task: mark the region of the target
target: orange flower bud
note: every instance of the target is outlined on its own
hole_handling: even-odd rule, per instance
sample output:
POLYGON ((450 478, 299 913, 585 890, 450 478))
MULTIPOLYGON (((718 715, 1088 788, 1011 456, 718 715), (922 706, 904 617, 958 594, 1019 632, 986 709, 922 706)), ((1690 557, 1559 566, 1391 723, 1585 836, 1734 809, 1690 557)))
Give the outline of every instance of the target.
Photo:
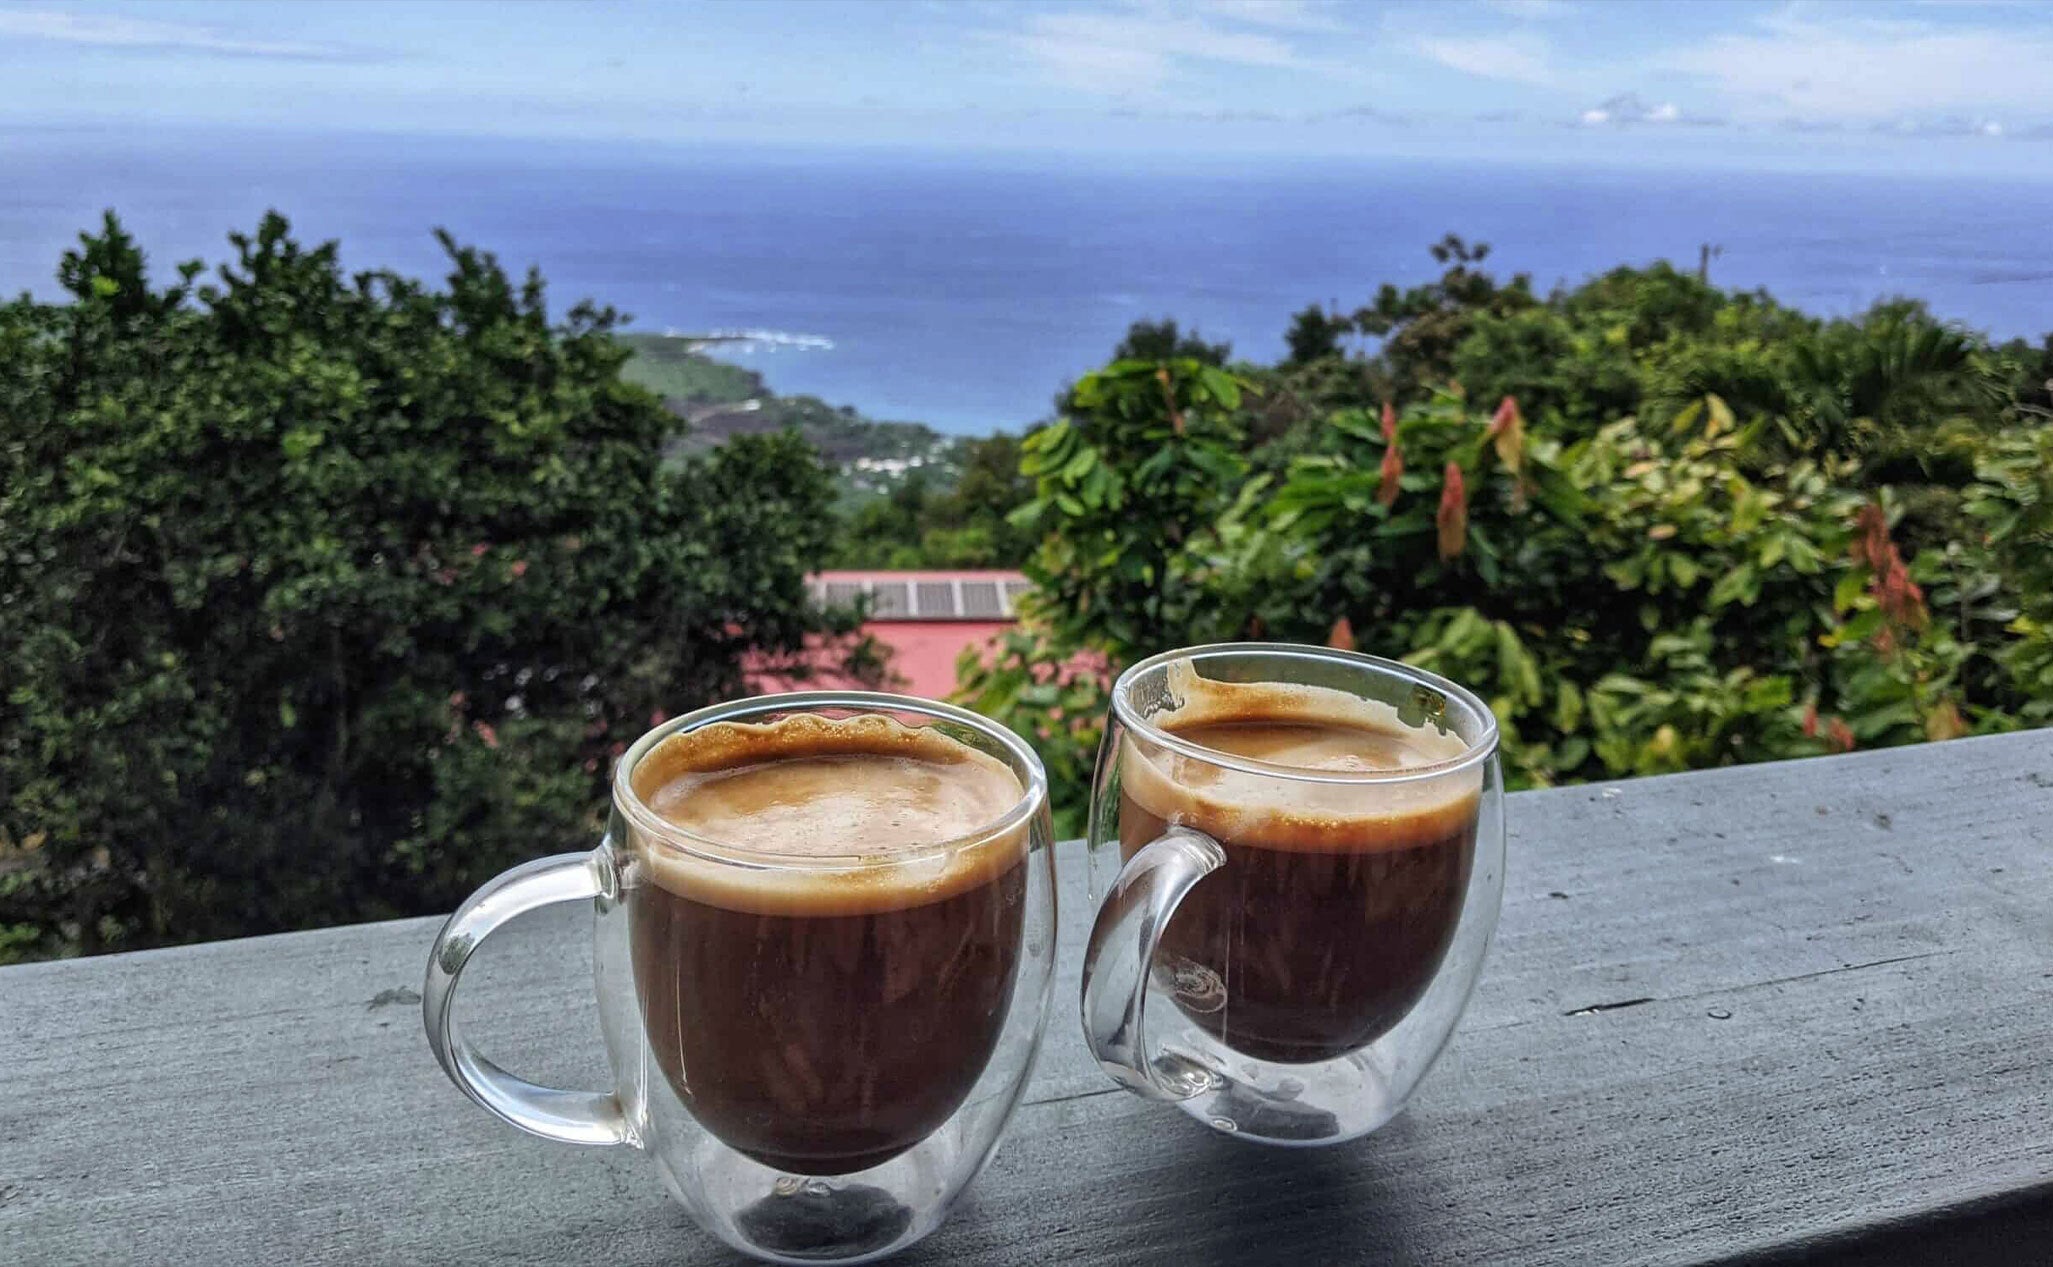
POLYGON ((1842 718, 1835 716, 1830 719, 1828 730, 1830 741, 1836 750, 1842 752, 1852 752, 1856 745, 1856 740, 1850 728, 1842 718))
POLYGON ((1356 650, 1356 641, 1349 619, 1343 615, 1334 624, 1330 630, 1327 645, 1333 648, 1350 651, 1356 650))
POLYGON ((1851 546, 1854 560, 1879 569, 1891 547, 1885 513, 1879 503, 1869 503, 1861 508, 1855 519, 1856 535, 1851 546))
POLYGON ((1819 718, 1816 701, 1813 700, 1807 703, 1802 720, 1802 733, 1808 738, 1816 738, 1819 730, 1819 718))
POLYGON ((1392 506, 1400 490, 1400 481, 1403 471, 1403 462, 1399 445, 1393 440, 1385 450, 1380 469, 1380 481, 1377 496, 1378 502, 1387 509, 1392 506))
POLYGON ((1515 478, 1514 492, 1516 498, 1522 506, 1524 493, 1523 469, 1525 453, 1525 431, 1521 412, 1515 398, 1506 395, 1492 418, 1487 434, 1492 438, 1497 457, 1515 478))
POLYGON ((1444 561, 1451 560, 1459 556, 1465 548, 1467 521, 1467 501, 1463 471, 1457 462, 1449 461, 1445 469, 1441 501, 1436 517, 1439 556, 1444 561))
POLYGON ((1396 437, 1396 427, 1397 421, 1394 409, 1391 403, 1387 400, 1382 403, 1381 414, 1381 430, 1383 438, 1387 441, 1394 441, 1396 437))
POLYGON ((1967 723, 1951 698, 1942 697, 1926 719, 1925 727, 1927 738, 1933 741, 1942 741, 1958 737, 1967 732, 1967 723))

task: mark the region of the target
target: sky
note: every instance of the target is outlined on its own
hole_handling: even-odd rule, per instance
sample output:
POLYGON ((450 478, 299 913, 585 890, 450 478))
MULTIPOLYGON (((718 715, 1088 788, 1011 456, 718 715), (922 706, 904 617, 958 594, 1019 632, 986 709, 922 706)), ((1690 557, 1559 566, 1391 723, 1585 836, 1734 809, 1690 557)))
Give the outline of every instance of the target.
POLYGON ((1325 0, 1015 0, 785 0, 483 4, 392 0, 307 0, 296 4, 0 0, 0 129, 213 127, 566 141, 1242 155, 1439 155, 2035 174, 2053 166, 2053 5, 2011 0, 1645 3, 1638 0, 1475 0, 1470 4, 1325 0))

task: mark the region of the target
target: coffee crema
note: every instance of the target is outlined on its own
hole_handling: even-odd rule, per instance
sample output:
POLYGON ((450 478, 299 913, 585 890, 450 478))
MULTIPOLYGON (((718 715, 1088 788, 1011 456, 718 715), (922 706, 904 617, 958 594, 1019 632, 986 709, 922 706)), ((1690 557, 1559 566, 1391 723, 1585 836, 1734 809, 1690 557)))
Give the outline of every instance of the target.
POLYGON ((929 727, 908 727, 879 714, 836 719, 798 713, 768 724, 722 723, 669 737, 644 757, 629 780, 639 801, 689 837, 685 847, 632 832, 640 880, 628 899, 635 978, 649 1044, 670 1086, 697 1120, 725 1143, 769 1166, 806 1175, 846 1174, 880 1164, 924 1139, 960 1107, 990 1059, 1006 1016, 1023 944, 1028 828, 992 831, 1024 798, 1020 781, 1005 763, 929 727))
POLYGON ((1226 862, 1186 894, 1162 936, 1152 971, 1195 1025, 1231 1049, 1256 1058, 1289 1063, 1315 1062, 1357 1051, 1396 1026, 1426 992, 1451 944, 1469 883, 1480 802, 1482 766, 1411 778, 1376 778, 1460 759, 1468 746, 1450 731, 1406 725, 1391 706, 1336 690, 1298 685, 1221 683, 1199 678, 1186 662, 1170 669, 1171 706, 1150 715, 1149 724, 1218 758, 1190 756, 1131 732, 1122 752, 1119 839, 1127 858, 1176 825, 1202 832, 1220 843, 1226 862))

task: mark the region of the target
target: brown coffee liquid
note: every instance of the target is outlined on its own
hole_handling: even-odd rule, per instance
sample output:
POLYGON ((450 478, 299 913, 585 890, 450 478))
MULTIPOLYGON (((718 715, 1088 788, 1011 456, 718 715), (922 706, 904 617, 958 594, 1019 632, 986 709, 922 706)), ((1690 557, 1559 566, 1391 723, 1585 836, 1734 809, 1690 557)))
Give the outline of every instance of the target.
MULTIPOLYGON (((1479 779, 1468 775, 1423 784, 1311 784, 1222 768, 1129 742, 1124 765, 1118 834, 1127 858, 1178 823, 1202 831, 1221 843, 1226 863, 1184 897, 1161 940, 1153 972, 1195 1024, 1229 1048, 1259 1059, 1300 1064, 1355 1052, 1386 1033, 1418 1002, 1437 973, 1454 934, 1467 889, 1476 836, 1479 779)), ((1238 707, 1195 709, 1192 723, 1179 726, 1172 715, 1155 719, 1165 730, 1207 749, 1281 766, 1341 773, 1401 769, 1437 763, 1461 752, 1463 745, 1449 735, 1404 726, 1303 714, 1324 692, 1282 692, 1272 699, 1242 687, 1225 697, 1238 707)))
POLYGON ((642 761, 632 780, 643 803, 698 837, 779 857, 762 871, 696 858, 661 842, 636 842, 647 875, 628 900, 634 970, 648 1040, 668 1083, 696 1119, 722 1141, 768 1166, 805 1175, 841 1175, 881 1164, 927 1137, 960 1107, 991 1057, 1007 1013, 1022 947, 1026 878, 1024 828, 937 856, 932 847, 977 833, 1005 816, 1023 797, 1009 767, 946 736, 872 716, 837 721, 802 715, 764 726, 722 724, 667 741, 642 761), (848 855, 885 863, 851 870, 848 855))

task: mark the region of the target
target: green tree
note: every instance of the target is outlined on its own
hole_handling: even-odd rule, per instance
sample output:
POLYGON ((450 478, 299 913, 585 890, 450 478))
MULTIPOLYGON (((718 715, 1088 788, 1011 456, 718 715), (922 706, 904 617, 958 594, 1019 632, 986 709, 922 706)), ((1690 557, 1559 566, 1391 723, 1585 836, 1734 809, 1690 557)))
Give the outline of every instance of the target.
POLYGON ((1030 435, 1023 448, 1022 473, 1034 481, 1035 497, 1015 513, 1016 525, 1040 533, 1040 545, 1026 568, 1059 645, 1121 654, 1134 647, 1156 645, 1184 624, 1200 592, 1177 568, 1189 541, 1213 522, 1235 493, 1247 469, 1242 457, 1241 382, 1225 370, 1188 360, 1167 362, 1118 361, 1078 382, 1071 394, 1073 413, 1030 435))
POLYGON ((1173 318, 1158 321, 1139 320, 1133 323, 1111 356, 1113 360, 1139 360, 1154 361, 1191 360, 1214 366, 1224 366, 1231 357, 1231 343, 1209 343, 1195 330, 1183 332, 1173 318))
POLYGON ((1301 366, 1342 355, 1342 337, 1354 331, 1352 320, 1330 314, 1316 303, 1293 315, 1292 322, 1285 335, 1287 350, 1286 364, 1301 366))
POLYGON ((805 601, 804 575, 825 549, 828 478, 810 448, 785 436, 741 439, 679 466, 660 456, 677 423, 647 391, 624 383, 612 312, 582 304, 552 321, 538 275, 516 284, 489 255, 445 241, 451 272, 441 289, 383 271, 344 275, 333 243, 308 249, 272 214, 209 282, 189 263, 166 289, 149 285, 141 253, 112 215, 59 269, 69 303, 0 305, 0 862, 0 921, 27 950, 102 950, 442 909, 508 862, 589 841, 614 754, 653 719, 739 690, 743 652, 792 653, 820 623, 805 601))
POLYGON ((1500 285, 1494 276, 1479 267, 1489 254, 1488 243, 1470 243, 1450 233, 1429 250, 1436 263, 1448 266, 1439 279, 1421 286, 1403 289, 1385 283, 1373 301, 1355 312, 1352 325, 1358 332, 1382 339, 1379 355, 1397 382, 1428 387, 1444 383, 1453 373, 1452 356, 1479 313, 1508 313, 1536 304, 1528 275, 1517 274, 1509 284, 1500 285))
POLYGON ((1008 515, 1030 498, 1032 485, 1020 472, 1021 439, 1002 433, 990 437, 956 442, 956 471, 951 484, 929 473, 927 467, 914 470, 882 496, 870 498, 847 513, 830 561, 836 566, 855 568, 1007 568, 1020 566, 1034 547, 1031 535, 1009 521, 1008 515))

